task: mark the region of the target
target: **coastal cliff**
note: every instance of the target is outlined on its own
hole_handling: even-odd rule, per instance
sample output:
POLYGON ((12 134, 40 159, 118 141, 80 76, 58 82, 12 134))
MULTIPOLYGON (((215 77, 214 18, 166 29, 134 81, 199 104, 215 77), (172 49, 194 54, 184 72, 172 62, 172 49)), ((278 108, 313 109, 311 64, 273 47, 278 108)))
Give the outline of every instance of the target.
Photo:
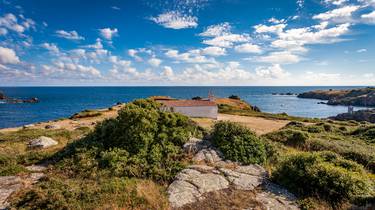
POLYGON ((363 88, 347 90, 316 90, 303 93, 298 95, 297 97, 302 98, 317 99, 324 100, 328 100, 327 105, 343 105, 366 106, 375 106, 375 88, 371 87, 366 87, 368 88, 363 88))

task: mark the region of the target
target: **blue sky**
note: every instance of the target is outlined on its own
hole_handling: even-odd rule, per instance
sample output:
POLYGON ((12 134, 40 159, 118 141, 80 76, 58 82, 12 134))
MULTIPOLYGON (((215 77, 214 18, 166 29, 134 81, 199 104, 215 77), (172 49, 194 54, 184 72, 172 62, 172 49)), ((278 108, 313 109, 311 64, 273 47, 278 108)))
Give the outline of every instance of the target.
POLYGON ((74 0, 54 1, 44 0, 22 1, 0 0, 0 86, 57 85, 375 85, 375 0, 265 0, 261 1, 249 0, 202 0, 148 1, 144 0, 132 1, 82 1, 74 0))

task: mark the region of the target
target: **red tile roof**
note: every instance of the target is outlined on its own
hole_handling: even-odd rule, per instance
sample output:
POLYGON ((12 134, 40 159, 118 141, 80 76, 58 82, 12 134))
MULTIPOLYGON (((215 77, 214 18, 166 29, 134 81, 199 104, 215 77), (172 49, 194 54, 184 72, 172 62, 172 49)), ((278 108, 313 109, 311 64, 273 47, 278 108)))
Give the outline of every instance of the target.
POLYGON ((200 106, 217 106, 215 102, 206 100, 168 100, 164 101, 162 100, 157 102, 164 104, 165 106, 172 107, 183 107, 200 106))

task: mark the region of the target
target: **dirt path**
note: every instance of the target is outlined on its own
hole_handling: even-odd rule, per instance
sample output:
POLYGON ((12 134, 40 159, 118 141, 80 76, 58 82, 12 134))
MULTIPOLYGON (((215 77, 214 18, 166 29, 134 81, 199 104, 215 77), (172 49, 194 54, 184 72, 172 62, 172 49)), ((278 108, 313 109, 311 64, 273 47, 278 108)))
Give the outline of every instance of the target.
MULTIPOLYGON (((44 129, 47 125, 51 126, 55 126, 57 128, 61 128, 69 130, 73 130, 80 127, 94 127, 96 123, 104 120, 105 119, 116 117, 119 109, 121 109, 122 105, 112 106, 112 109, 108 109, 96 110, 101 112, 101 115, 96 117, 91 117, 75 119, 65 119, 53 121, 43 122, 33 124, 31 127, 37 129, 44 129)), ((255 132, 259 135, 278 130, 279 129, 286 125, 289 121, 285 120, 274 120, 257 117, 244 116, 224 114, 218 114, 218 120, 228 121, 241 123, 255 132)), ((211 119, 205 118, 193 118, 193 120, 203 127, 208 128, 212 126, 215 121, 211 119)), ((23 128, 21 127, 17 127, 15 128, 10 128, 0 129, 0 132, 16 131, 23 128)))
MULTIPOLYGON (((252 130, 259 135, 260 135, 278 130, 283 127, 288 123, 291 121, 283 120, 275 120, 267 119, 259 117, 241 116, 237 115, 219 114, 218 116, 218 120, 237 122, 244 125, 252 130)), ((212 126, 215 121, 210 119, 204 118, 195 118, 193 120, 203 127, 208 128, 212 126)))
MULTIPOLYGON (((116 105, 118 106, 113 106, 112 109, 107 109, 95 110, 100 112, 101 114, 102 115, 96 117, 92 117, 73 119, 64 119, 45 122, 36 123, 31 125, 30 127, 36 129, 44 129, 47 125, 51 126, 55 126, 56 128, 60 128, 69 130, 73 130, 80 127, 94 127, 97 122, 101 122, 105 119, 116 117, 118 115, 117 113, 122 107, 122 105, 116 105)), ((0 132, 3 132, 16 131, 23 128, 24 127, 17 127, 13 128, 8 128, 0 129, 0 132)))

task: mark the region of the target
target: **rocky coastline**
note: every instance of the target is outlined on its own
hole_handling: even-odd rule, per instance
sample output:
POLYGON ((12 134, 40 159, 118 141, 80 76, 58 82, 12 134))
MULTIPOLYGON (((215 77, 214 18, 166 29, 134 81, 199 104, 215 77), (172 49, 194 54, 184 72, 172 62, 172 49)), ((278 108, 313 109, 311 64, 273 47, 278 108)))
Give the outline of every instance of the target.
POLYGON ((335 90, 331 89, 327 90, 316 90, 303 93, 300 94, 296 97, 301 98, 327 100, 326 104, 331 105, 337 105, 356 106, 360 106, 371 107, 375 106, 375 87, 366 87, 368 88, 363 88, 344 90, 335 90))

